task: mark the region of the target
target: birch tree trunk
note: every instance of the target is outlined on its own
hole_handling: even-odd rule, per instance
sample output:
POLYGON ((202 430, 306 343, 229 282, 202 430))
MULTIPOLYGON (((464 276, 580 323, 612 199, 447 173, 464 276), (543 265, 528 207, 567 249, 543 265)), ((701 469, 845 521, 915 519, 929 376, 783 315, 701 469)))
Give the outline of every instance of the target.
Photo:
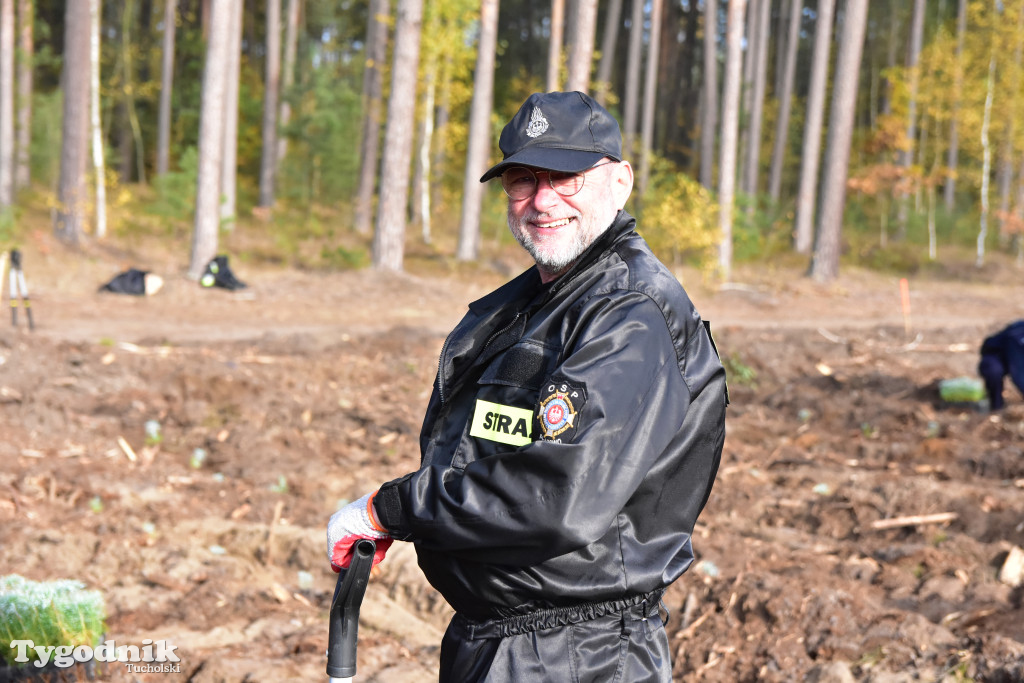
POLYGON ((219 0, 211 4, 207 46, 202 81, 198 151, 198 166, 193 237, 188 277, 198 280, 209 261, 217 254, 218 242, 221 165, 223 144, 226 74, 225 66, 231 41, 229 33, 234 4, 243 0, 219 0))
POLYGON ((699 175, 700 183, 709 190, 713 189, 714 156, 715 144, 718 122, 717 32, 718 27, 717 14, 718 0, 705 0, 703 47, 703 75, 702 96, 703 106, 701 120, 701 145, 699 175))
POLYGON ((474 261, 479 254, 480 231, 480 213, 484 187, 478 180, 486 170, 490 144, 490 118, 493 105, 493 81, 499 4, 499 0, 481 0, 480 33, 469 124, 466 167, 459 232, 459 239, 456 256, 459 261, 474 261))
POLYGON ((237 161, 240 77, 243 13, 243 0, 234 0, 228 30, 228 53, 225 68, 223 149, 221 161, 220 181, 221 185, 219 214, 220 218, 220 229, 230 231, 234 229, 237 215, 237 161))
POLYGON ((280 80, 281 41, 280 32, 280 0, 267 0, 266 9, 266 42, 265 73, 262 130, 262 147, 258 203, 260 207, 268 208, 274 206, 277 165, 277 121, 280 80))
POLYGON ((54 226, 54 235, 67 245, 77 245, 81 240, 85 228, 88 199, 86 176, 88 137, 90 38, 90 8, 87 2, 66 2, 65 11, 64 60, 61 80, 64 93, 60 168, 54 226))
MULTIPOLYGON (((435 100, 440 64, 437 46, 429 42, 426 57, 420 56, 427 61, 422 69, 423 91, 423 100, 422 111, 417 133, 418 141, 414 157, 413 175, 409 203, 410 224, 420 226, 423 244, 431 244, 431 225, 430 214, 431 208, 430 179, 433 137, 435 100)), ((436 12, 430 14, 430 21, 425 27, 425 35, 434 35, 439 29, 439 19, 436 12)))
POLYGON ((414 221, 420 224, 422 241, 426 244, 431 244, 431 169, 434 122, 434 114, 437 85, 437 65, 436 60, 427 74, 423 110, 423 118, 420 135, 420 145, 417 154, 417 163, 413 187, 413 211, 414 221))
POLYGON ((588 93, 590 85, 596 25, 597 7, 597 0, 575 0, 572 21, 575 32, 575 39, 572 45, 569 57, 566 90, 588 93))
POLYGON ((802 160, 795 218, 795 248, 798 253, 809 254, 812 246, 816 205, 826 85, 829 67, 829 55, 831 46, 834 0, 819 0, 812 59, 812 66, 805 113, 805 124, 802 148, 802 160))
POLYGON ((366 53, 362 90, 363 119, 360 156, 361 162, 360 176, 355 209, 355 230, 362 235, 369 234, 372 225, 374 193, 377 179, 377 166, 379 151, 382 101, 383 97, 383 68, 386 57, 388 34, 389 8, 388 0, 371 0, 366 39, 366 53))
POLYGON ((828 282, 838 277, 841 236, 851 144, 855 117, 860 65, 867 21, 868 0, 847 0, 843 28, 839 41, 825 155, 821 195, 822 201, 817 230, 818 237, 810 275, 819 282, 828 282))
POLYGON ((301 0, 288 0, 285 27, 284 53, 282 71, 282 90, 280 101, 279 126, 282 131, 278 141, 277 162, 279 167, 287 155, 288 137, 282 132, 289 125, 291 113, 290 92, 294 84, 297 47, 297 39, 299 18, 301 11, 301 0))
POLYGON ((734 208, 741 80, 743 29, 746 0, 730 0, 728 5, 727 20, 726 58, 723 88, 721 149, 719 192, 721 239, 719 247, 719 265, 722 278, 728 282, 731 275, 732 253, 732 228, 734 208))
POLYGON ((966 14, 967 0, 958 0, 957 25, 957 43, 955 60, 954 85, 952 112, 950 122, 949 145, 947 153, 947 172, 944 187, 944 202, 948 213, 954 210, 959 147, 959 125, 963 84, 963 54, 966 31, 966 14))
POLYGON ((14 59, 15 55, 14 24, 14 0, 0 0, 0 209, 5 209, 13 204, 14 194, 14 144, 15 140, 14 127, 14 59))
POLYGON ((988 74, 986 84, 986 94, 981 131, 981 138, 983 153, 983 158, 980 201, 981 207, 979 226, 979 231, 976 244, 976 267, 983 267, 985 258, 985 243, 987 238, 989 209, 989 189, 991 170, 991 147, 989 135, 989 131, 995 84, 996 66, 996 57, 994 48, 990 56, 988 74))
POLYGON ((379 270, 401 271, 403 266, 405 232, 415 107, 415 99, 423 9, 423 0, 398 0, 390 96, 380 177, 380 196, 378 214, 373 244, 373 266, 379 270))
POLYGON ((612 76, 612 69, 616 56, 617 38, 622 29, 621 16, 622 0, 610 0, 607 11, 601 47, 601 56, 597 74, 596 101, 605 107, 608 95, 612 88, 611 80, 612 76))
POLYGON ((26 188, 31 184, 30 152, 31 148, 33 74, 34 51, 33 22, 34 13, 32 0, 18 0, 18 40, 19 52, 16 56, 17 84, 17 118, 15 172, 15 189, 26 188))
POLYGON ((643 14, 644 4, 642 0, 632 0, 632 5, 626 68, 623 124, 622 129, 624 158, 628 160, 633 157, 633 146, 637 131, 637 116, 639 105, 639 93, 643 39, 643 14))
POLYGON ((662 0, 652 0, 651 7, 650 38, 646 66, 643 104, 644 108, 642 119, 641 138, 642 142, 641 155, 638 183, 639 196, 642 201, 649 180, 654 132, 654 117, 656 109, 656 96, 659 56, 660 52, 659 47, 662 19, 662 0))
POLYGON ((95 199, 95 235, 99 238, 105 237, 107 228, 105 178, 104 144, 100 116, 100 46, 101 0, 90 0, 90 124, 92 139, 92 156, 96 190, 95 199))
POLYGON ((779 110, 777 118, 771 161, 769 183, 769 194, 773 202, 778 202, 781 192, 782 178, 787 148, 793 89, 799 43, 799 36, 802 13, 802 0, 791 0, 786 35, 786 49, 781 77, 781 88, 779 92, 779 110))
POLYGON ((432 176, 431 185, 431 203, 436 206, 442 204, 442 184, 439 179, 443 177, 443 170, 448 158, 448 149, 447 140, 451 101, 453 60, 451 53, 446 53, 439 71, 439 83, 440 95, 437 102, 436 111, 434 119, 434 142, 432 154, 431 172, 432 176))
POLYGON ((562 64, 562 51, 565 21, 565 0, 552 0, 551 21, 546 82, 547 91, 551 92, 559 90, 561 68, 562 64))
POLYGON ((173 85, 177 0, 165 0, 163 20, 163 35, 161 65, 161 87, 158 112, 157 175, 163 175, 168 171, 169 163, 171 100, 173 85))

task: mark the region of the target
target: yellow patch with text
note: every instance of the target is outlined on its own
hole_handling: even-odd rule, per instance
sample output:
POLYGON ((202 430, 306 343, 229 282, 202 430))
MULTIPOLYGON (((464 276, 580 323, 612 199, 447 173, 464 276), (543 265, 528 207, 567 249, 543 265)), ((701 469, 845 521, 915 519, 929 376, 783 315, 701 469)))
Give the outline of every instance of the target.
POLYGON ((477 399, 471 426, 470 435, 479 438, 516 446, 522 446, 532 442, 531 433, 531 426, 533 415, 532 410, 513 407, 477 399))

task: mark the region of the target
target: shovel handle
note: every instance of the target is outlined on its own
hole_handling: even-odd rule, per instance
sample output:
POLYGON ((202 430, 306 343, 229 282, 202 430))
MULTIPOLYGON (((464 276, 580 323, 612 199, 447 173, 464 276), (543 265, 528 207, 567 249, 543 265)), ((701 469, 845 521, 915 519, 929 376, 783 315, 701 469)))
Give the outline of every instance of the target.
POLYGON ((356 650, 358 635, 358 620, 360 605, 367 586, 376 548, 375 542, 370 539, 359 539, 354 546, 351 563, 348 569, 341 572, 338 578, 330 612, 326 673, 333 679, 350 679, 356 673, 356 650))

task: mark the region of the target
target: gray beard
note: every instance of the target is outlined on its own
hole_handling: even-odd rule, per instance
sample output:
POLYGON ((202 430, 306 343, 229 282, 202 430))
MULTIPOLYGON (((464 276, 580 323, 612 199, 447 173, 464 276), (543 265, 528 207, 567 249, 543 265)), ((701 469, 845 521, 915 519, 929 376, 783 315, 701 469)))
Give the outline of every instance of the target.
POLYGON ((604 211, 594 211, 587 219, 577 211, 572 217, 580 224, 570 240, 553 250, 541 241, 535 241, 525 228, 526 224, 546 214, 532 212, 516 220, 509 209, 507 219, 510 230, 519 243, 531 256, 540 270, 553 275, 559 275, 569 268, 596 239, 609 227, 616 213, 613 208, 610 216, 604 211))

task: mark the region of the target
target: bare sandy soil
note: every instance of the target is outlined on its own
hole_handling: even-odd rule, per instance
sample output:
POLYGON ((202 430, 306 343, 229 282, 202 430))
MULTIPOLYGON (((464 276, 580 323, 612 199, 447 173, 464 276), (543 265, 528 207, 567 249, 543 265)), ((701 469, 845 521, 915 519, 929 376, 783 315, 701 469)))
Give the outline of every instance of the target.
MULTIPOLYGON (((104 680, 278 681, 323 679, 328 603, 335 580, 324 556, 324 524, 337 505, 417 466, 417 433, 444 337, 470 302, 503 280, 496 272, 397 275, 357 272, 327 274, 233 263, 236 275, 251 286, 240 292, 201 290, 173 259, 140 264, 166 277, 165 289, 150 299, 97 293, 96 288, 124 266, 123 255, 96 250, 75 256, 51 245, 28 246, 25 260, 37 330, 0 320, 0 570, 36 579, 79 578, 107 598, 109 638, 128 643, 164 639, 179 646, 181 674, 131 674, 118 664, 106 667, 104 680), (162 441, 146 445, 146 421, 159 422, 162 441)), ((743 269, 730 287, 715 287, 690 274, 683 279, 733 372, 726 444, 720 473, 694 542, 699 561, 667 594, 675 677, 679 681, 794 681, 1024 680, 1024 590, 998 581, 999 570, 1012 547, 1024 545, 1024 399, 1011 387, 1006 411, 994 415, 942 403, 937 390, 940 379, 974 375, 981 338, 1024 315, 1024 272, 1000 263, 985 269, 910 279, 911 318, 901 314, 898 277, 847 271, 835 285, 819 286, 784 268, 743 269), (900 517, 944 514, 913 523, 900 517)), ((388 683, 434 681, 440 636, 451 613, 420 576, 410 546, 397 544, 375 574, 363 606, 357 681, 388 683)))

